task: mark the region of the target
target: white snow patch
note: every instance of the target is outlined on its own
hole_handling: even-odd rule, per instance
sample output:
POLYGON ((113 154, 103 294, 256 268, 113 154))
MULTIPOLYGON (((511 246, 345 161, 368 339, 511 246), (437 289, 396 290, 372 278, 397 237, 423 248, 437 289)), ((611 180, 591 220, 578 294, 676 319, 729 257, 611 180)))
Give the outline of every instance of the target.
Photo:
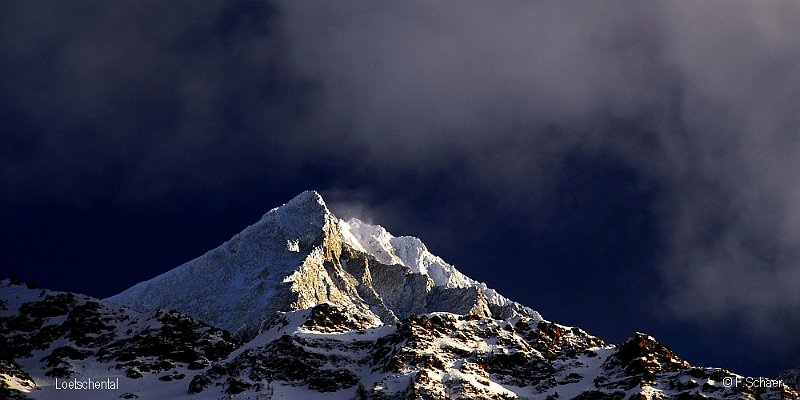
POLYGON ((489 303, 502 306, 514 303, 493 289, 488 288, 485 283, 476 281, 468 277, 446 262, 441 258, 431 253, 420 239, 410 236, 394 236, 381 226, 368 224, 358 219, 354 218, 347 221, 340 220, 339 224, 346 243, 373 256, 378 261, 384 264, 391 265, 395 264, 405 266, 413 272, 427 275, 433 280, 435 285, 450 288, 457 288, 476 287, 481 290, 489 303))

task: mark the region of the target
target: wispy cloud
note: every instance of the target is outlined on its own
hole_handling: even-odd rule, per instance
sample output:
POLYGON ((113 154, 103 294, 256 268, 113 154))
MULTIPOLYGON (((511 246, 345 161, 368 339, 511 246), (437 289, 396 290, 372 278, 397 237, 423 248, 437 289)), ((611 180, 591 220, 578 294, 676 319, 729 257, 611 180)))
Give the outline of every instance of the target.
POLYGON ((734 318, 755 335, 789 340, 800 320, 800 270, 796 249, 800 247, 800 156, 800 109, 800 28, 796 23, 800 9, 791 2, 764 3, 678 2, 656 4, 569 4, 548 2, 464 3, 388 2, 379 4, 282 2, 283 22, 291 44, 292 69, 322 81, 325 118, 350 128, 357 140, 368 148, 364 159, 376 165, 402 163, 432 168, 456 155, 468 160, 484 183, 512 191, 546 191, 554 162, 572 150, 613 153, 643 173, 655 177, 668 189, 662 212, 670 250, 661 267, 667 295, 665 305, 677 317, 703 321, 734 318))

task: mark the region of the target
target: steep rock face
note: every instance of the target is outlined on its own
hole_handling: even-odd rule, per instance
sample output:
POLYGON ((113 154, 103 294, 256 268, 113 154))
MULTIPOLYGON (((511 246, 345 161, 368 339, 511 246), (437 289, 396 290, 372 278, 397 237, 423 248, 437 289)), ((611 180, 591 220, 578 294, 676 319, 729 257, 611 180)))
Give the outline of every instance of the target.
POLYGON ((485 285, 470 279, 428 251, 419 239, 408 237, 394 237, 381 227, 369 225, 357 220, 345 222, 331 214, 318 192, 306 191, 280 207, 271 210, 257 222, 214 250, 150 280, 141 283, 107 300, 142 311, 152 312, 160 308, 174 309, 210 324, 238 333, 240 337, 249 338, 258 333, 262 323, 267 323, 279 313, 309 308, 322 303, 335 304, 376 325, 396 322, 411 315, 435 311, 474 313, 480 316, 506 316, 523 315, 540 319, 538 313, 507 299, 485 285))

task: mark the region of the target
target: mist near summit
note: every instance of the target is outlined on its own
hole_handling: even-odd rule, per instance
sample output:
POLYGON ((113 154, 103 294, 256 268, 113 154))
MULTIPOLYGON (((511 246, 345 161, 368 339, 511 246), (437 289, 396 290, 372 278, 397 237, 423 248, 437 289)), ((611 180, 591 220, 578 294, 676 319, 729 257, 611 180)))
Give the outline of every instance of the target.
POLYGON ((284 2, 284 25, 293 45, 289 55, 294 69, 322 81, 325 119, 347 125, 359 143, 365 143, 368 161, 380 165, 401 159, 420 168, 432 168, 454 154, 465 159, 487 187, 512 193, 533 188, 547 192, 551 161, 573 151, 608 152, 664 184, 668 196, 660 208, 670 247, 660 269, 666 288, 665 308, 677 317, 701 320, 734 318, 742 322, 741 328, 786 343, 800 325, 800 267, 797 250, 800 246, 800 132, 798 126, 800 99, 800 30, 794 22, 800 17, 800 8, 788 2, 764 3, 738 2, 734 8, 713 2, 644 4, 628 1, 623 8, 602 4, 557 4, 549 2, 468 3, 453 7, 452 3, 395 2, 369 5, 355 2, 323 6, 305 2, 284 2))

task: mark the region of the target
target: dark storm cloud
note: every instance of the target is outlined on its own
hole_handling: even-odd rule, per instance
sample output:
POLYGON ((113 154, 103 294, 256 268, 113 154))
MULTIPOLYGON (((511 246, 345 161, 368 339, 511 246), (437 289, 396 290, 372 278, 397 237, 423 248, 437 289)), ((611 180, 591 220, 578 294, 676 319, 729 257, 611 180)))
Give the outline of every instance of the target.
POLYGON ((433 170, 456 155, 470 160, 466 173, 481 177, 487 188, 502 188, 510 197, 547 198, 557 160, 574 151, 616 154, 643 174, 655 177, 667 188, 668 196, 659 206, 669 243, 668 259, 661 266, 668 310, 679 317, 708 321, 736 318, 746 330, 766 338, 789 340, 800 323, 800 266, 796 249, 800 248, 800 132, 798 126, 800 99, 800 8, 793 2, 697 2, 641 3, 471 2, 307 3, 290 1, 281 3, 291 47, 292 68, 322 81, 326 118, 348 125, 369 150, 368 159, 376 165, 403 163, 433 170))
POLYGON ((285 174, 272 174, 274 180, 290 179, 299 169, 297 153, 324 155, 326 136, 302 125, 315 84, 297 79, 280 64, 285 51, 273 5, 255 1, 215 2, 7 2, 2 7, 2 105, 5 131, 2 164, 4 182, 15 189, 3 199, 23 203, 44 198, 83 205, 87 200, 134 202, 192 191, 215 191, 266 175, 263 171, 284 168, 285 174))

